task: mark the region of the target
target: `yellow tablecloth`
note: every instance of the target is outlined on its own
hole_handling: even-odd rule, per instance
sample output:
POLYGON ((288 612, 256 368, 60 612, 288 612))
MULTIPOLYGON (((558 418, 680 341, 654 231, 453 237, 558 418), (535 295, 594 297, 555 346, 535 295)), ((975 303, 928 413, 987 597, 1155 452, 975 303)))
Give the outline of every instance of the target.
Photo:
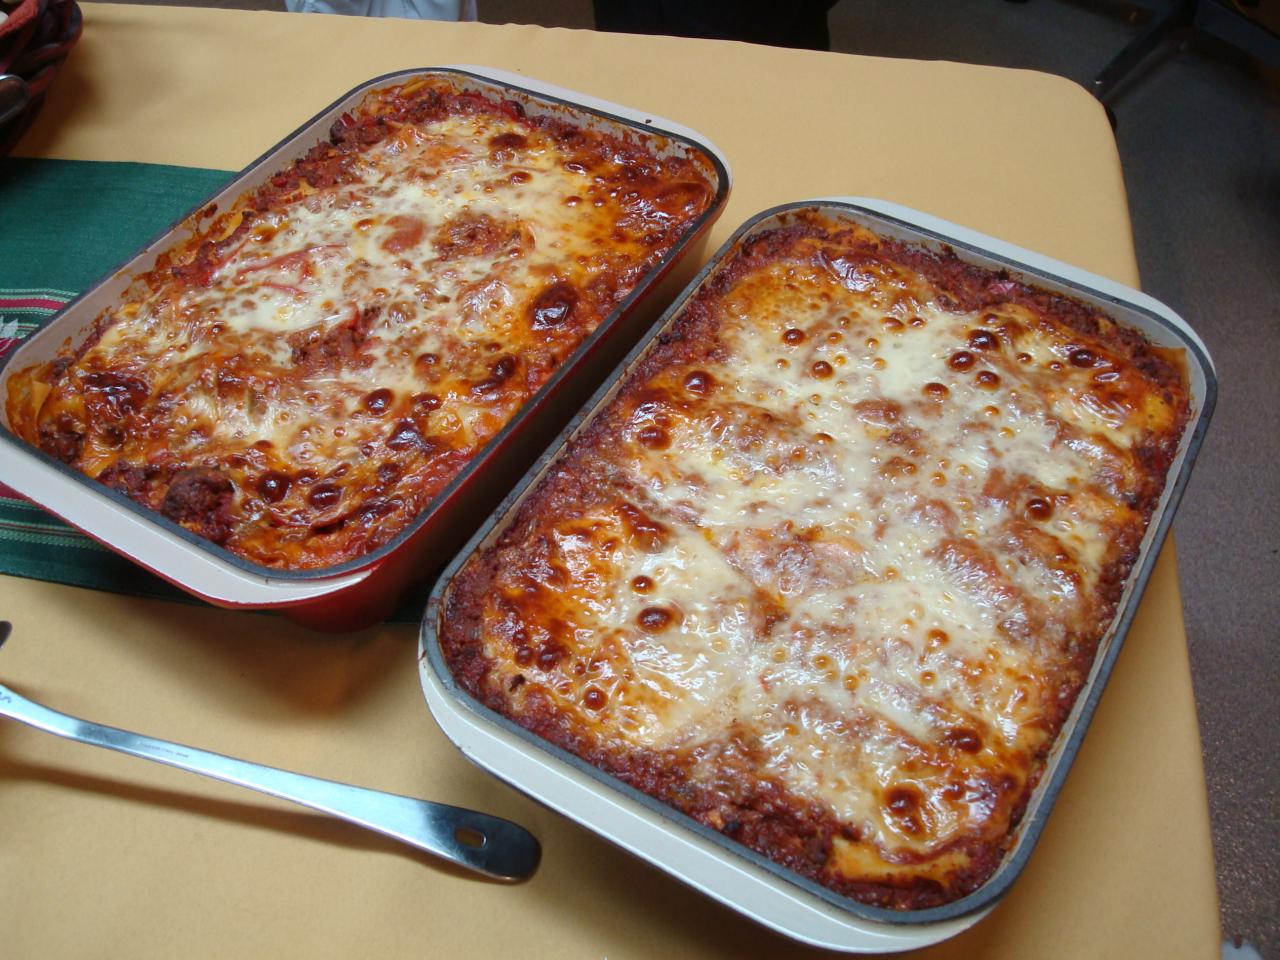
MULTIPOLYGON (((234 956, 774 957, 808 952, 732 914, 522 797, 468 764, 436 730, 417 689, 414 629, 384 626, 346 637, 312 634, 275 617, 201 609, 0 577, 0 616, 14 621, 15 635, 0 656, 0 675, 24 695, 74 714, 274 765, 496 812, 531 826, 545 846, 536 878, 516 887, 479 882, 372 834, 234 788, 0 723, 0 955, 6 958, 234 956)), ((954 64, 884 60, 701 41, 550 30, 87 3, 85 34, 20 152, 30 156, 145 161, 238 169, 349 87, 372 76, 405 67, 468 62, 501 67, 653 111, 701 130, 729 154, 735 193, 710 242, 717 246, 746 217, 774 203, 831 193, 878 196, 925 210, 1132 284, 1137 280, 1117 151, 1101 107, 1070 82, 1042 74, 954 64)), ((1217 951, 1218 920, 1204 787, 1173 550, 1166 548, 1086 743, 1036 853, 1006 902, 973 930, 930 952, 941 957, 1208 957, 1217 951)))

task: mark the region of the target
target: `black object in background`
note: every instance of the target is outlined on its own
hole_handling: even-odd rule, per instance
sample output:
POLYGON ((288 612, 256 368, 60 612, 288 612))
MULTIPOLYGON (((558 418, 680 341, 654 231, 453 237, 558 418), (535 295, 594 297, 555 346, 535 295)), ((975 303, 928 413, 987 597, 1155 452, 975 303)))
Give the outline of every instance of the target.
POLYGON ((721 0, 593 0, 596 29, 604 31, 745 41, 785 47, 824 50, 830 49, 827 13, 837 0, 742 0, 732 3, 721 0))

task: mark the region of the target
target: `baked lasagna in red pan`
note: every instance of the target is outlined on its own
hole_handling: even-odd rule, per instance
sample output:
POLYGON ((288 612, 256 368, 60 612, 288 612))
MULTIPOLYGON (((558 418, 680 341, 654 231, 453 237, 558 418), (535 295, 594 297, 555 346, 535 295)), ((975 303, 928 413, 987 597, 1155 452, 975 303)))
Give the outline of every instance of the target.
POLYGON ((728 176, 710 149, 645 125, 450 69, 393 75, 330 112, 325 135, 290 161, 259 162, 252 187, 209 204, 161 243, 157 256, 90 318, 79 305, 82 330, 39 358, 13 361, 6 382, 8 427, 25 443, 161 517, 165 523, 269 574, 331 574, 362 562, 423 521, 449 485, 474 466, 562 368, 571 370, 630 306, 720 210, 728 176))

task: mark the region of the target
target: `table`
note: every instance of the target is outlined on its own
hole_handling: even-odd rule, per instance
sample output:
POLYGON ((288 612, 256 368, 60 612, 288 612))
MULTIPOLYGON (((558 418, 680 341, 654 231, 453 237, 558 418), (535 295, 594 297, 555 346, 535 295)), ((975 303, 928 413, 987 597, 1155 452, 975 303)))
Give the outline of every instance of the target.
MULTIPOLYGON (((24 695, 75 715, 302 772, 484 809, 526 824, 544 841, 544 859, 535 879, 515 887, 478 881, 379 837, 265 797, 6 724, 0 727, 0 951, 5 957, 396 956, 783 956, 813 953, 754 926, 517 794, 467 763, 435 728, 416 685, 414 628, 390 625, 338 637, 311 633, 278 618, 125 597, 0 577, 0 615, 14 622, 14 636, 0 656, 0 676, 24 695)), ((713 249, 744 219, 769 205, 810 196, 857 193, 902 202, 1128 283, 1138 282, 1119 163, 1104 111, 1083 90, 1061 78, 1025 71, 803 52, 731 43, 555 30, 86 3, 86 32, 19 155, 239 168, 345 90, 368 77, 406 67, 465 62, 502 67, 653 111, 701 130, 730 156, 736 182, 728 208, 710 238, 713 249)), ((1172 542, 1164 551, 1084 747, 1035 854, 1005 903, 973 930, 928 952, 937 957, 1207 957, 1217 952, 1219 933, 1204 784, 1172 542)))

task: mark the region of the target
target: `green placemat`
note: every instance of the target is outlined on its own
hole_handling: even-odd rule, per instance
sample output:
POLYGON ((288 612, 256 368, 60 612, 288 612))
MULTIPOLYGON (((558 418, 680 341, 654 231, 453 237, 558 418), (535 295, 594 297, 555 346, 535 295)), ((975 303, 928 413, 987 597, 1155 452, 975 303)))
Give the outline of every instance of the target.
MULTIPOLYGON (((225 171, 146 164, 0 158, 0 357, 60 307, 103 276, 225 184, 234 175, 225 171)), ((0 573, 142 596, 198 602, 166 582, 108 550, 0 485, 0 573)), ((424 597, 408 597, 393 619, 409 623, 420 618, 424 597)))

